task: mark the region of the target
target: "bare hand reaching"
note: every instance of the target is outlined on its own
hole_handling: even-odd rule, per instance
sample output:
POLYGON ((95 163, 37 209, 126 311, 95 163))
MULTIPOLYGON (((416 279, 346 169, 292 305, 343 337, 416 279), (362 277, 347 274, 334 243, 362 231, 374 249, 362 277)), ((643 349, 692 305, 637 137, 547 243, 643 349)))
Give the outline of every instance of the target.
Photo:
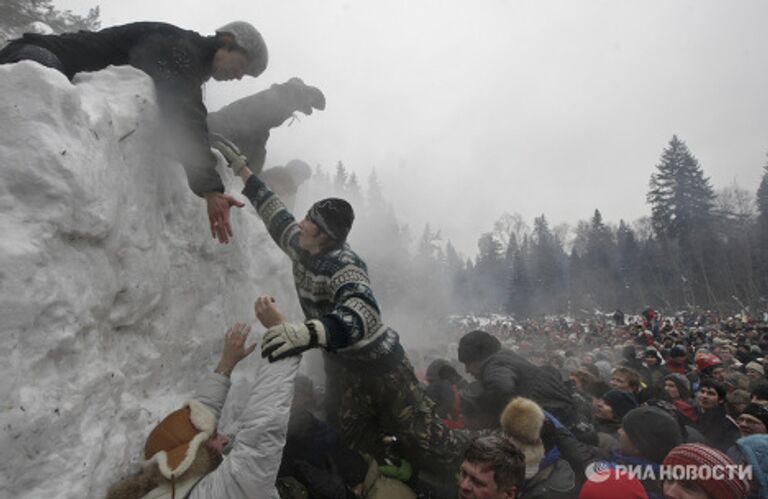
POLYGON ((252 353, 258 344, 255 342, 248 347, 244 346, 250 330, 250 326, 242 323, 237 323, 226 332, 224 339, 224 347, 216 372, 224 375, 229 376, 236 365, 243 359, 252 353))
POLYGON ((231 196, 216 192, 212 192, 205 195, 212 237, 217 239, 222 243, 228 243, 233 234, 232 228, 230 222, 230 208, 233 206, 240 208, 244 207, 244 203, 237 200, 231 196))
POLYGON ((259 296, 255 303, 255 313, 257 318, 264 327, 269 328, 280 324, 286 322, 285 318, 277 307, 274 298, 270 296, 259 296))

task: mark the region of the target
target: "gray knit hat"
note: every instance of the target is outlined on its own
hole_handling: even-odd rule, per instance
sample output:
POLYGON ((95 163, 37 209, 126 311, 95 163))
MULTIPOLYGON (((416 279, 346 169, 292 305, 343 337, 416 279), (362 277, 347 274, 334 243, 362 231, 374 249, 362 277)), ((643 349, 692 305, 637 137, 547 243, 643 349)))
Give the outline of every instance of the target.
POLYGON ((689 400, 691 396, 691 388, 690 381, 686 377, 681 374, 677 373, 670 373, 663 379, 672 381, 676 386, 680 396, 681 400, 689 400))
POLYGON ((622 428, 632 443, 640 451, 641 456, 655 463, 661 463, 670 450, 682 443, 682 437, 678 423, 667 413, 660 408, 644 406, 632 410, 625 415, 622 422, 622 428))
POLYGON ((268 53, 266 45, 261 35, 256 28, 249 23, 244 21, 235 21, 227 24, 216 30, 217 33, 229 33, 233 35, 238 46, 244 50, 248 55, 249 61, 244 73, 254 77, 258 76, 266 69, 268 61, 268 53))

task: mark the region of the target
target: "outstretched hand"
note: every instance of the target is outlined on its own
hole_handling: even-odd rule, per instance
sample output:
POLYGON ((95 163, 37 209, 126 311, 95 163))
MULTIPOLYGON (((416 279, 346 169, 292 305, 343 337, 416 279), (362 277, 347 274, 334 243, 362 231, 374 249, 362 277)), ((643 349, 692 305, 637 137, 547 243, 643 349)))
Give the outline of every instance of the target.
POLYGON ((276 305, 274 297, 269 296, 261 296, 257 298, 254 307, 256 317, 264 327, 268 329, 272 327, 280 324, 286 321, 286 320, 276 305))
POLYGON ((212 237, 219 240, 220 243, 228 243, 233 234, 232 228, 230 222, 230 208, 234 206, 241 209, 245 204, 237 200, 231 196, 216 192, 212 192, 205 195, 212 237))
POLYGON ((237 323, 226 332, 224 340, 224 347, 216 372, 224 375, 229 376, 236 365, 243 359, 252 353, 257 346, 256 342, 246 347, 246 340, 250 331, 250 326, 242 323, 237 323))

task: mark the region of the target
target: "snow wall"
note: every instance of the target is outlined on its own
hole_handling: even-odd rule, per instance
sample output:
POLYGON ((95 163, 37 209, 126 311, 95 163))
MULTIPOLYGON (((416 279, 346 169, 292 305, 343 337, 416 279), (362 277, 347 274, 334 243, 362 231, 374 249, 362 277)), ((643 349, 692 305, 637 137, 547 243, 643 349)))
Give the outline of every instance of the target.
MULTIPOLYGON (((72 83, 57 72, 29 62, 0 66, 0 380, 0 498, 102 498, 109 484, 138 467, 147 434, 159 420, 186 400, 203 374, 216 366, 225 329, 235 322, 254 322, 253 301, 258 294, 271 294, 291 312, 298 313, 288 260, 275 248, 251 205, 233 212, 234 242, 222 246, 210 237, 205 202, 190 192, 182 166, 165 153, 152 82, 145 74, 129 67, 111 67, 100 72, 79 74, 72 83)), ((230 398, 247 388, 249 367, 260 361, 257 352, 237 368, 230 398)), ((242 182, 218 166, 229 192, 241 199, 242 182)), ((225 409, 220 428, 229 431, 238 407, 225 409)), ((264 330, 254 326, 252 338, 264 330)))

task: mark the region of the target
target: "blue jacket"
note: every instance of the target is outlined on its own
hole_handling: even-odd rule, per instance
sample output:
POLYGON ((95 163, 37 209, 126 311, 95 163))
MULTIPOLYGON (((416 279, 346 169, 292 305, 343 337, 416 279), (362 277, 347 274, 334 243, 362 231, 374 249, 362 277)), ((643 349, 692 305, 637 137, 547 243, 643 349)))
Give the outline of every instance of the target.
POLYGON ((759 491, 758 496, 763 498, 768 497, 768 434, 758 434, 738 439, 736 444, 745 458, 748 464, 752 466, 753 481, 759 484, 759 491))

